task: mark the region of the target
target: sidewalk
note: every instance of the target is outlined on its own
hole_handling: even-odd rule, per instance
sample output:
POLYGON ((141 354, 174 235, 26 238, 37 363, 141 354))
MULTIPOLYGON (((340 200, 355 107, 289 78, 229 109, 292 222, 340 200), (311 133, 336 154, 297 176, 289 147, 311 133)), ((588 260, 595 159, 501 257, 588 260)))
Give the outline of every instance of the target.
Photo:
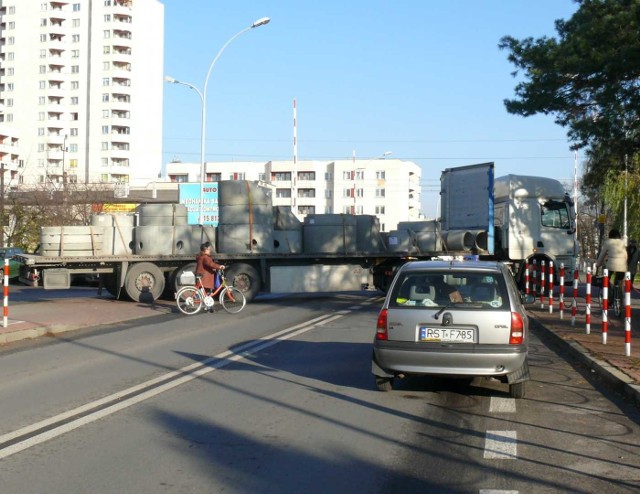
POLYGON ((549 312, 548 298, 543 309, 539 300, 531 306, 527 307, 531 319, 539 323, 536 327, 541 329, 574 353, 581 362, 605 380, 612 387, 640 406, 640 293, 636 291, 632 294, 631 335, 630 356, 625 356, 625 317, 618 318, 609 310, 608 319, 607 343, 603 345, 602 310, 596 296, 591 302, 591 321, 589 335, 586 330, 585 297, 577 297, 577 313, 574 326, 572 324, 571 305, 573 297, 565 297, 565 309, 561 320, 558 308, 558 299, 554 300, 553 313, 549 312))
POLYGON ((4 318, 0 324, 0 346, 16 341, 54 335, 65 332, 99 326, 126 322, 137 319, 175 312, 175 301, 159 300, 151 304, 126 301, 117 301, 110 295, 88 295, 84 297, 70 298, 47 298, 47 292, 42 291, 42 299, 32 302, 23 302, 8 306, 7 328, 3 326, 4 318))

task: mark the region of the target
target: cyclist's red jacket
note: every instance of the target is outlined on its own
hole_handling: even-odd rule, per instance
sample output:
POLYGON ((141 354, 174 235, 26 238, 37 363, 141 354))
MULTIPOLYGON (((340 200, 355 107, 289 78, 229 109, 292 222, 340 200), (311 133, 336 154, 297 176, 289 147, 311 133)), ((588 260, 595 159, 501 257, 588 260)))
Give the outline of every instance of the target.
POLYGON ((201 281, 203 286, 208 289, 214 289, 215 279, 215 270, 220 269, 222 266, 214 261, 209 255, 205 254, 198 254, 196 257, 197 265, 196 270, 196 274, 200 274, 202 277, 201 281))

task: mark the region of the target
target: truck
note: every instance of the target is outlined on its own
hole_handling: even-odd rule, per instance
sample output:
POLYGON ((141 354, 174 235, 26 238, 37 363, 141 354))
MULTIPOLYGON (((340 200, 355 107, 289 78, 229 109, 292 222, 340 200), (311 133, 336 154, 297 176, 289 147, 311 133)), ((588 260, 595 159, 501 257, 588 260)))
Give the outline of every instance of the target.
POLYGON ((391 232, 381 232, 377 216, 342 214, 308 214, 301 222, 288 207, 273 206, 270 189, 252 181, 219 181, 219 221, 217 226, 188 224, 187 206, 182 204, 140 204, 134 213, 94 214, 90 225, 41 228, 40 246, 37 254, 17 254, 16 259, 21 263, 20 282, 50 289, 69 288, 73 276, 98 275, 102 287, 116 297, 145 302, 172 296, 180 287, 195 282, 195 257, 201 243, 210 242, 215 248, 214 258, 226 266, 227 278, 244 292, 249 302, 260 292, 282 293, 360 290, 365 287, 386 291, 397 268, 410 260, 470 256, 500 260, 510 264, 516 273, 521 273, 526 261, 546 259, 572 268, 577 249, 574 237, 575 221, 570 201, 559 182, 549 178, 511 175, 494 180, 494 163, 444 169, 441 179, 441 215, 439 219, 401 222, 391 232))

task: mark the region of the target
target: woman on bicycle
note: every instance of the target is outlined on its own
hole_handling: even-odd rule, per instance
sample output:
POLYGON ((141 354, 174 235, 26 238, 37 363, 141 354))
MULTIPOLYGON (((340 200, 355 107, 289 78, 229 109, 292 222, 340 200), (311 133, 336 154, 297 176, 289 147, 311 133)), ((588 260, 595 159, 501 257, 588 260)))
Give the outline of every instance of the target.
POLYGON ((210 294, 215 288, 215 270, 224 270, 226 266, 216 263, 211 256, 211 251, 212 247, 210 243, 206 242, 201 245, 199 254, 196 257, 197 266, 196 267, 196 276, 200 276, 202 285, 210 294))
POLYGON ((619 231, 616 228, 609 231, 609 237, 605 242, 596 262, 597 268, 605 265, 609 272, 610 285, 612 282, 617 284, 621 283, 624 279, 625 272, 627 268, 627 252, 619 231))

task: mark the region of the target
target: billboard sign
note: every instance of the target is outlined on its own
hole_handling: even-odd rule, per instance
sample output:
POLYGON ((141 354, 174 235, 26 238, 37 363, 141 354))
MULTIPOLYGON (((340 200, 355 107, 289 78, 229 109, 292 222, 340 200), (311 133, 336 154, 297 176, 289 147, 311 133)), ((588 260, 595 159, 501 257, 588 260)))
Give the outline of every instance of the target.
POLYGON ((179 202, 187 207, 188 215, 188 224, 196 225, 199 224, 201 188, 202 188, 203 206, 202 208, 203 218, 202 224, 208 226, 217 226, 219 218, 218 191, 218 182, 205 182, 204 184, 196 183, 183 183, 179 185, 179 202))

